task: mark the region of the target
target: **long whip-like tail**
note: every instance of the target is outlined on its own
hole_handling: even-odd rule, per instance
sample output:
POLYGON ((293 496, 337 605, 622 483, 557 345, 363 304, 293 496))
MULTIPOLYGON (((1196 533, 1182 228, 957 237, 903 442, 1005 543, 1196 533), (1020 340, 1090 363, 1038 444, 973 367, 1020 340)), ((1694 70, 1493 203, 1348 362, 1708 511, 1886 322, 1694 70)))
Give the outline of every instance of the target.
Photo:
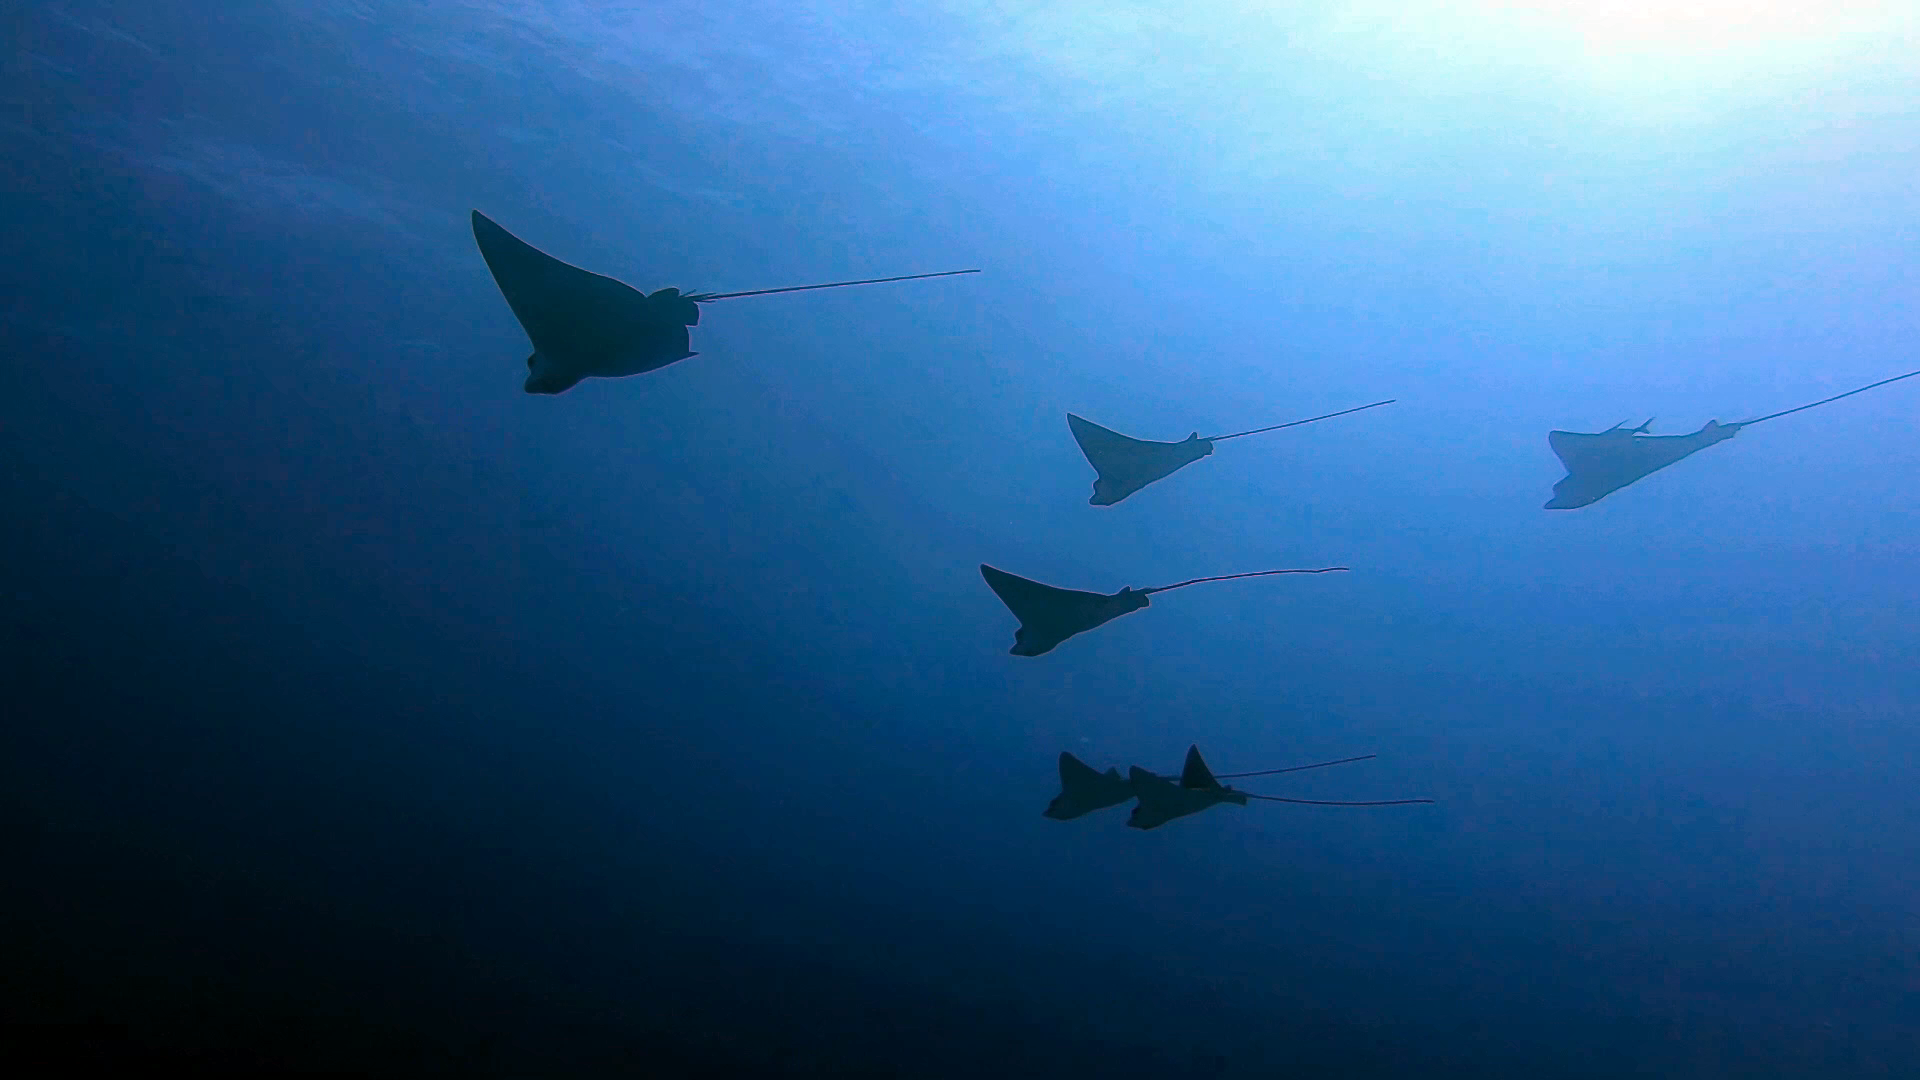
POLYGON ((982 272, 978 269, 965 269, 952 271, 817 284, 726 293, 702 293, 690 294, 687 298, 702 303, 725 299, 883 283, 961 275, 982 272))
POLYGON ((1150 594, 1174 590, 1201 583, 1285 574, 1316 574, 1349 571, 1348 567, 1338 566, 1313 569, 1281 569, 1197 578, 1166 586, 1145 588, 1135 591, 1142 594, 1150 594))
POLYGON ((1305 805, 1354 807, 1430 804, 1435 802, 1431 799, 1412 799, 1373 801, 1331 801, 1296 799, 1244 793, 1249 798, 1267 801, 1305 805))
POLYGON ((1361 756, 1306 765, 1261 771, 1226 774, 1214 774, 1216 779, 1230 779, 1283 774, 1373 759, 1378 755, 1369 754, 1361 756))
POLYGON ((1811 403, 1735 424, 1730 426, 1739 427, 1748 426, 1813 408, 1830 403, 1894 382, 1920 375, 1920 371, 1915 371, 1876 382, 1853 390, 1811 403))
POLYGON ((1310 418, 1237 433, 1212 436, 1205 441, 1215 442, 1303 425, 1362 411, 1383 405, 1394 403, 1397 399, 1386 400, 1310 418))

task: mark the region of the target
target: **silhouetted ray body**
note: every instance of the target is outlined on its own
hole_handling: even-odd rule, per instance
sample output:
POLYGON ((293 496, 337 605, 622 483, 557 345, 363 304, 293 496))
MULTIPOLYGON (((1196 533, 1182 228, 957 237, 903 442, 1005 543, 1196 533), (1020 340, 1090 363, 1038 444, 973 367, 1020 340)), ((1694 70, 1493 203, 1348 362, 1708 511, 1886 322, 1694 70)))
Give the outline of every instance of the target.
POLYGON ((1314 574, 1347 570, 1343 567, 1302 570, 1273 570, 1195 579, 1173 585, 1135 590, 1129 586, 1112 595, 1059 588, 1014 575, 982 563, 979 570, 986 582, 1020 621, 1011 655, 1036 657, 1052 650, 1066 639, 1150 605, 1149 595, 1208 581, 1298 573, 1314 574))
POLYGON ((1215 442, 1298 426, 1393 403, 1389 400, 1302 420, 1237 433, 1202 438, 1195 432, 1181 442, 1158 442, 1133 438, 1108 429, 1069 412, 1069 429, 1097 474, 1090 505, 1112 506, 1145 487, 1212 453, 1215 442))
POLYGON ((1573 509, 1587 506, 1632 483, 1708 447, 1734 437, 1743 425, 1722 425, 1710 420, 1702 429, 1688 435, 1654 436, 1643 434, 1647 425, 1637 429, 1616 428, 1600 433, 1549 432, 1549 444, 1569 473, 1554 486, 1554 497, 1544 505, 1546 509, 1573 509))
POLYGON ((1549 432, 1549 445, 1569 472, 1555 487, 1554 498, 1545 504, 1545 509, 1573 509, 1587 506, 1626 486, 1707 447, 1731 438, 1744 428, 1835 402, 1889 384, 1920 375, 1920 370, 1881 380, 1834 396, 1726 426, 1712 420, 1695 433, 1677 436, 1647 436, 1651 420, 1632 430, 1620 425, 1601 433, 1549 432))
POLYGON ((1068 419, 1071 432, 1097 473, 1090 505, 1111 506, 1145 487, 1214 452, 1212 441, 1198 438, 1197 431, 1181 442, 1157 442, 1128 437, 1069 413, 1068 419))
POLYGON ((574 267, 525 243, 476 210, 472 215, 473 233, 497 285, 534 345, 524 390, 529 393, 559 394, 588 377, 614 378, 644 373, 692 357, 688 327, 699 324, 698 303, 670 287, 648 296, 617 280, 574 267))
POLYGON ((690 347, 689 327, 699 325, 699 304, 725 299, 975 273, 967 270, 729 293, 682 294, 677 288, 664 288, 649 296, 619 281, 575 267, 534 248, 476 210, 472 212, 472 227, 478 246, 500 290, 534 345, 524 389, 529 393, 559 394, 589 377, 616 378, 646 373, 697 355, 690 347))
POLYGON ((1248 795, 1220 783, 1207 767, 1195 745, 1189 748, 1178 784, 1136 766, 1130 769, 1129 778, 1139 801, 1127 820, 1127 826, 1144 830, 1155 828, 1177 818, 1193 814, 1224 803, 1243 806, 1248 803, 1248 795))
POLYGON ((1058 764, 1062 790, 1052 801, 1042 815, 1055 820, 1071 820, 1093 811, 1117 805, 1134 797, 1134 788, 1128 779, 1121 776, 1116 768, 1110 768, 1104 773, 1099 773, 1070 753, 1062 751, 1058 764))
POLYGON ((1020 621, 1011 655, 1034 657, 1049 652, 1066 639, 1150 605, 1148 594, 1127 587, 1112 595, 1053 587, 999 570, 984 563, 979 567, 983 578, 1020 621))
POLYGON ((1101 775, 1065 751, 1060 756, 1062 793, 1051 802, 1044 816, 1058 820, 1069 820, 1133 797, 1139 800, 1127 823, 1134 828, 1149 829, 1222 803, 1245 805, 1251 800, 1338 807, 1374 807, 1433 803, 1425 798, 1376 801, 1336 801, 1296 799, 1247 793, 1219 783, 1224 779, 1286 774, 1369 760, 1373 754, 1297 766, 1231 774, 1214 774, 1205 764, 1196 746, 1190 746, 1178 783, 1135 765, 1123 781, 1114 768, 1101 775))

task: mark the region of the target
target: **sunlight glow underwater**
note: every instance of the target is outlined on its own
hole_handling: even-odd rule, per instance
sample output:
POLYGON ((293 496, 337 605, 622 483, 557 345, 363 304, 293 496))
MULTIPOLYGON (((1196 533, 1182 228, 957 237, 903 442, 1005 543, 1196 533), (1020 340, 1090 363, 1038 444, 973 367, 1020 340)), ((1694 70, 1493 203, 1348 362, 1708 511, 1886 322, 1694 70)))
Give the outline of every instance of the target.
POLYGON ((1794 0, 1550 0, 1508 0, 1498 6, 1550 17, 1571 26, 1591 48, 1675 52, 1709 52, 1735 47, 1809 41, 1838 34, 1885 29, 1894 6, 1881 0, 1815 3, 1794 0))

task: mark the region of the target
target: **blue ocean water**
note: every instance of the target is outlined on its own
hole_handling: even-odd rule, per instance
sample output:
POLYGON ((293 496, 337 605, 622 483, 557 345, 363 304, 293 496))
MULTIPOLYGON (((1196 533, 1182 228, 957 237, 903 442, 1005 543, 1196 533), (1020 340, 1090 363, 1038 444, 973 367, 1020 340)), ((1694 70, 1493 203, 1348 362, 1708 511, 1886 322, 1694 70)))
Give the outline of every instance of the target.
POLYGON ((1654 420, 1662 433, 1775 412, 1912 367, 1920 17, 1895 6, 1548 4, 1035 4, 139 3, 32 3, 9 13, 0 142, 8 718, 0 730, 8 1041, 43 1073, 100 1061, 420 1075, 1905 1076, 1920 1049, 1920 881, 1915 381, 1755 428, 1578 512, 1541 510, 1561 472, 1545 433, 1654 420), (644 288, 726 291, 977 266, 980 275, 712 304, 683 364, 546 398, 521 393, 528 344, 473 245, 473 208, 556 256, 644 288), (1143 833, 1118 808, 1065 824, 1043 819, 1059 754, 1171 772, 1192 743, 1223 773, 1375 753, 1375 761, 1244 784, 1303 799, 1435 798, 1432 807, 1226 806, 1143 833), (1270 567, 1348 565, 1350 573, 1197 586, 1032 659, 1007 656, 1015 621, 979 578, 977 564, 1097 592, 1270 567), (1065 413, 1163 441, 1282 422, 1392 397, 1393 406, 1233 443, 1117 506, 1097 509, 1065 413))

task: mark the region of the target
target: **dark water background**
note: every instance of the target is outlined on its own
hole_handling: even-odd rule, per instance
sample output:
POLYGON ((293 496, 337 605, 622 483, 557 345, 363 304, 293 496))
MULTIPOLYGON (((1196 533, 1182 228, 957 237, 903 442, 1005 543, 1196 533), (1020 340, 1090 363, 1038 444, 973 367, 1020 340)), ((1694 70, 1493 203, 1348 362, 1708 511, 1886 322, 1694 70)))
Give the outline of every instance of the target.
POLYGON ((1576 515, 1539 510, 1559 472, 1543 434, 1657 416, 1667 432, 1773 411, 1912 366, 1916 63, 1910 20, 1818 50, 1802 41, 1621 75, 1545 23, 1415 8, 1399 23, 1349 8, 1169 21, 1149 8, 801 9, 787 5, 174 4, 32 3, 6 13, 0 220, 6 715, 0 730, 0 977, 11 1055, 50 1072, 89 1060, 477 1075, 1328 1076, 1910 1076, 1920 1042, 1920 797, 1914 794, 1919 450, 1911 383, 1752 431, 1576 515), (687 364, 545 400, 519 393, 525 344, 466 232, 473 206, 557 255, 650 288, 730 289, 981 265, 978 277, 711 306, 687 364), (1192 741, 1224 772, 1378 752, 1378 761, 1249 788, 1309 798, 1436 797, 1437 806, 1360 811, 1255 804, 1136 833, 1116 810, 1066 825, 1040 818, 1063 747, 1096 764, 1170 769, 1192 741), (1006 656, 1013 622, 977 577, 977 562, 1100 591, 1269 566, 1352 565, 1353 573, 1190 589, 1031 662, 1006 656), (1391 397, 1390 408, 1241 443, 1112 509, 1094 509, 1064 411, 1155 439, 1256 426, 1391 397))

